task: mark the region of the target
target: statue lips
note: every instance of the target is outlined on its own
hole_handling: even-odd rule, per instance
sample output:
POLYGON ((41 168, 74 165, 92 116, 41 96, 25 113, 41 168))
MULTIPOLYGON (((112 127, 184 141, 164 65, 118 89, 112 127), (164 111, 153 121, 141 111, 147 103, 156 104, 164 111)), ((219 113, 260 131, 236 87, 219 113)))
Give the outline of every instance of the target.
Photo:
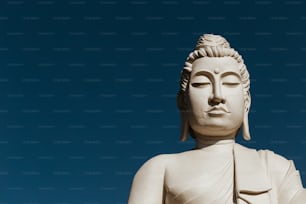
POLYGON ((218 104, 218 106, 214 106, 209 109, 210 110, 204 111, 208 114, 212 116, 221 116, 227 113, 231 113, 230 112, 226 107, 223 106, 219 106, 218 104))

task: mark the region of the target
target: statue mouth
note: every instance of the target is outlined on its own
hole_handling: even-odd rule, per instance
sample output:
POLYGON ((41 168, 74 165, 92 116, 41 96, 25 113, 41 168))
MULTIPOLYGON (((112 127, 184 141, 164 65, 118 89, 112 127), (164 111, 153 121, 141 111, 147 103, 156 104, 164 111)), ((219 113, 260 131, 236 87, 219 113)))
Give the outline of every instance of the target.
POLYGON ((231 112, 225 107, 223 106, 214 106, 212 107, 206 111, 204 111, 210 115, 223 115, 231 112))

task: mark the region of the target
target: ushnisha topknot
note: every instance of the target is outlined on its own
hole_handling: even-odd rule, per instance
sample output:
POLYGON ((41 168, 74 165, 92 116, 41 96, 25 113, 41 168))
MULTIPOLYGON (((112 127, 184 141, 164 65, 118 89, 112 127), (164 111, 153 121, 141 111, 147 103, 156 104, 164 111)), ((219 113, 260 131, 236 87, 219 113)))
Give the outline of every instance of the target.
POLYGON ((230 45, 226 39, 219 35, 207 34, 201 35, 196 45, 195 49, 205 48, 203 47, 207 46, 214 47, 219 47, 230 48, 230 45))

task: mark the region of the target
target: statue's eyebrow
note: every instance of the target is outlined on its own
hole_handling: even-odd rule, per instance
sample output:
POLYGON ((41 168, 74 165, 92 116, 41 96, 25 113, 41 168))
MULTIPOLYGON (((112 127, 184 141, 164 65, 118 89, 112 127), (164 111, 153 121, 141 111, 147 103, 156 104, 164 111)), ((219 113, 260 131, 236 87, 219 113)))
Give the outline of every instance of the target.
POLYGON ((227 75, 233 75, 239 78, 240 80, 241 78, 240 74, 234 71, 228 71, 223 73, 222 72, 221 77, 229 76, 227 75))
POLYGON ((212 77, 213 75, 211 72, 202 70, 203 71, 199 71, 194 74, 194 76, 199 76, 204 75, 205 76, 212 77))
MULTIPOLYGON (((214 74, 209 71, 203 70, 202 71, 196 72, 193 77, 197 76, 201 76, 202 75, 207 76, 213 78, 213 76, 214 74)), ((224 77, 230 75, 234 75, 240 79, 241 77, 239 73, 234 71, 226 71, 222 73, 221 72, 221 77, 224 77)))

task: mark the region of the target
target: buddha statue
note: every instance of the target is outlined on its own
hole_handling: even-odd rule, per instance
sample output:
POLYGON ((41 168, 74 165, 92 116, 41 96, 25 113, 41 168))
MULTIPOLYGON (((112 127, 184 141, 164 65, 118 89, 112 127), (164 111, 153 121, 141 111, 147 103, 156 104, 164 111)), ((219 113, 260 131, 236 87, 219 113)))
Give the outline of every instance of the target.
POLYGON ((244 147, 234 141, 241 129, 244 140, 251 140, 248 118, 251 102, 249 73, 240 54, 232 48, 225 38, 218 35, 204 34, 198 41, 194 50, 188 56, 181 74, 180 87, 177 97, 177 102, 181 117, 181 140, 185 141, 189 134, 195 141, 196 147, 192 150, 174 154, 165 154, 156 156, 149 160, 139 169, 134 178, 130 193, 128 204, 306 204, 306 191, 303 187, 299 173, 296 169, 293 162, 268 150, 257 150, 244 147))

